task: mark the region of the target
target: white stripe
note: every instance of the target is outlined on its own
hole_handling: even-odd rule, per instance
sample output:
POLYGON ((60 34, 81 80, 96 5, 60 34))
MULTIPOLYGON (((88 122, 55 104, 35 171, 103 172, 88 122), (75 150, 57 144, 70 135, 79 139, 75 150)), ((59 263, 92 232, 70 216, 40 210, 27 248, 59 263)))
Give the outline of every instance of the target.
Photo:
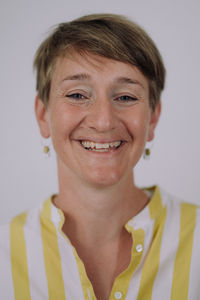
POLYGON ((144 244, 144 249, 140 263, 137 267, 130 281, 130 282, 126 298, 126 300, 130 300, 137 299, 138 294, 140 286, 141 276, 147 253, 148 254, 151 243, 153 232, 154 224, 154 220, 151 220, 151 219, 148 207, 146 207, 139 215, 134 218, 132 223, 135 230, 141 228, 140 224, 145 222, 145 228, 143 225, 142 229, 145 231, 144 244))
POLYGON ((27 258, 29 278, 31 298, 32 299, 42 300, 49 299, 47 283, 44 262, 43 253, 43 249, 41 236, 40 215, 39 209, 34 209, 28 213, 27 217, 27 221, 24 227, 24 231, 25 239, 27 250, 27 258))
POLYGON ((89 288, 87 288, 87 292, 88 294, 89 300, 93 300, 92 299, 89 288))
POLYGON ((165 196, 162 202, 168 203, 167 208, 167 213, 165 225, 162 238, 160 254, 160 260, 159 269, 154 283, 152 295, 152 300, 163 299, 171 299, 171 291, 173 276, 174 267, 174 263, 176 255, 176 252, 178 248, 179 239, 180 221, 180 204, 174 201, 174 202, 169 200, 165 201, 165 196))
POLYGON ((200 280, 199 276, 200 266, 200 209, 197 209, 196 222, 196 227, 194 233, 194 238, 191 263, 191 268, 189 284, 188 300, 192 300, 196 299, 197 295, 200 295, 200 280))
POLYGON ((14 299, 14 293, 12 277, 11 269, 10 248, 10 236, 9 225, 4 225, 0 227, 0 269, 1 273, 0 282, 0 299, 4 300, 10 300, 14 299))
MULTIPOLYGON (((65 289, 66 298, 67 300, 84 299, 84 297, 81 284, 77 265, 75 257, 73 253, 73 249, 70 243, 67 238, 63 233, 59 231, 58 226, 57 229, 58 245, 61 258, 63 277, 65 289)), ((53 206, 51 211, 52 215, 52 220, 57 227, 60 221, 60 216, 57 209, 53 206)))

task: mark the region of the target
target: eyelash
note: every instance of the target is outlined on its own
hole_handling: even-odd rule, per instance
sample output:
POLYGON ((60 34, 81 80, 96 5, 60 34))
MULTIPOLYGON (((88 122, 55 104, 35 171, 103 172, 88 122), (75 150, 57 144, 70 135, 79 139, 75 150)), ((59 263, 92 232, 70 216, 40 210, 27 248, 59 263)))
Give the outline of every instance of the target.
POLYGON ((75 99, 81 99, 79 100, 85 99, 85 96, 81 95, 83 94, 77 93, 72 93, 74 94, 66 95, 66 97, 67 97, 75 99))
POLYGON ((119 98, 119 101, 126 102, 136 101, 137 99, 138 98, 127 95, 123 95, 119 97, 118 96, 117 101, 119 98), (125 99, 122 99, 123 98, 125 99))
MULTIPOLYGON (((115 99, 116 101, 123 102, 133 102, 138 100, 136 99, 138 98, 127 95, 123 95, 115 99)), ((72 93, 74 94, 66 95, 66 97, 71 98, 77 100, 83 100, 88 99, 85 96, 79 93, 72 93)))

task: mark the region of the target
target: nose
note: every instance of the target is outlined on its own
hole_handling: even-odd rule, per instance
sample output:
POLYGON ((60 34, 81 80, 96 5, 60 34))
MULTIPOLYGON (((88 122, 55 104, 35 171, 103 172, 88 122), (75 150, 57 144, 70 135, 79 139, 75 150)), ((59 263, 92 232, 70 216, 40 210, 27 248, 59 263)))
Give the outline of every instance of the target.
POLYGON ((115 110, 111 102, 108 98, 102 98, 94 102, 88 113, 87 118, 87 126, 99 132, 107 132, 113 130, 116 126, 116 120, 117 122, 116 114, 115 110))

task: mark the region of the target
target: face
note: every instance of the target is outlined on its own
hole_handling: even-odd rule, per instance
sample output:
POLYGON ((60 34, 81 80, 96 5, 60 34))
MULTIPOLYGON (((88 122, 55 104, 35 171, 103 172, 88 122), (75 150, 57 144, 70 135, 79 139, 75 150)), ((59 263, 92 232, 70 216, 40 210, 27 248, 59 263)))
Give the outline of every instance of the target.
POLYGON ((152 140, 154 135, 154 129, 158 120, 160 109, 160 104, 153 113, 149 105, 149 90, 148 81, 136 67, 123 63, 91 54, 81 56, 75 52, 69 57, 62 57, 57 60, 52 78, 49 101, 48 107, 46 109, 38 97, 36 99, 36 114, 40 128, 41 134, 46 138, 51 136, 54 147, 57 154, 58 164, 58 170, 61 175, 67 178, 71 178, 75 181, 94 186, 105 186, 113 185, 132 177, 132 170, 138 161, 143 152, 146 141, 152 140))

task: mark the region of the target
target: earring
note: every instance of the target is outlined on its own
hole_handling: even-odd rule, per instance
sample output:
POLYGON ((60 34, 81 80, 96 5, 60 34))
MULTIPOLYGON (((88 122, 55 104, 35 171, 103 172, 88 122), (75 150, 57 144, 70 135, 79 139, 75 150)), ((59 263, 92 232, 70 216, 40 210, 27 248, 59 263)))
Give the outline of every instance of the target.
POLYGON ((50 153, 50 149, 49 146, 45 145, 43 148, 43 152, 47 155, 51 154, 50 153))
POLYGON ((50 155, 50 139, 43 139, 43 137, 41 141, 43 149, 43 154, 44 152, 45 157, 49 157, 50 155))
POLYGON ((145 148, 143 155, 143 158, 146 160, 150 159, 150 156, 151 152, 150 148, 145 148))
POLYGON ((154 141, 149 141, 151 142, 147 142, 143 153, 143 157, 145 160, 149 160, 150 158, 151 152, 152 146, 153 148, 154 141))

